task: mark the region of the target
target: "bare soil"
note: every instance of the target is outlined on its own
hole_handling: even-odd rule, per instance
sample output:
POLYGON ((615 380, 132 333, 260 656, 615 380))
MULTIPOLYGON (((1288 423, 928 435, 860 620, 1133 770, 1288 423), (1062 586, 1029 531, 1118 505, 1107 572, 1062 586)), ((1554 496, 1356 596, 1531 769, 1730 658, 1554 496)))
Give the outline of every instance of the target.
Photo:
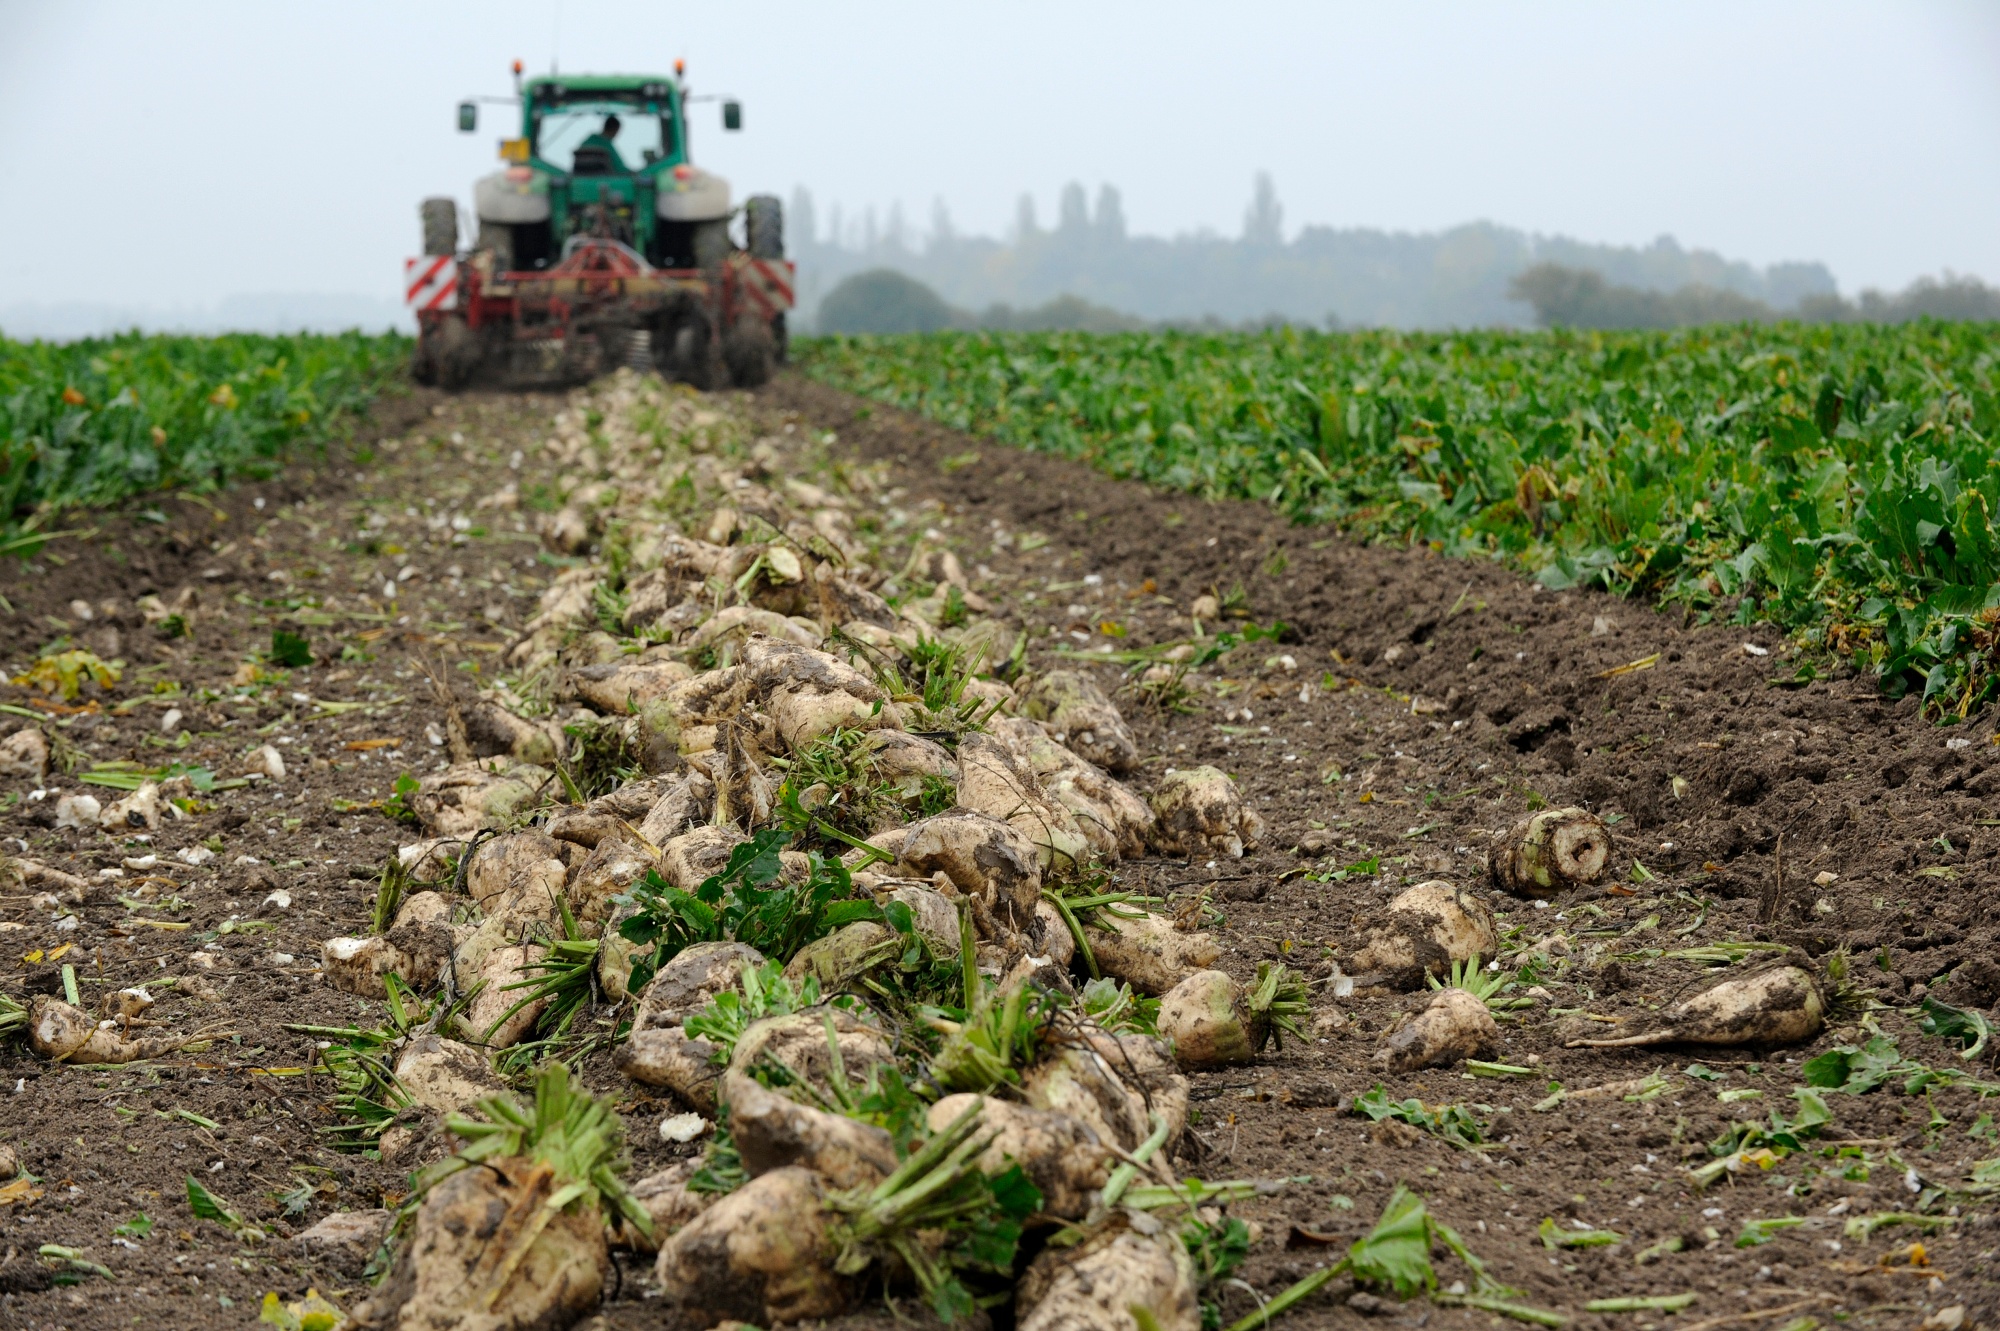
MULTIPOLYGON (((1805 1058, 1860 1036, 1850 1019, 1804 1048, 1581 1050, 1563 1040, 1613 1018, 1664 1006, 1733 970, 1660 954, 1724 941, 1785 943, 1821 959, 1845 953, 1907 1059, 1991 1079, 1905 1015, 1926 993, 1986 1012, 2000 995, 1988 890, 2000 847, 1994 718, 1943 731, 1844 671, 1808 681, 1771 630, 1704 626, 1597 594, 1549 593, 1504 570, 1289 526, 1256 504, 1198 502, 962 435, 787 374, 744 403, 892 467, 907 533, 942 532, 996 606, 1028 631, 1035 661, 1188 639, 1193 601, 1209 593, 1282 638, 1250 643, 1189 678, 1184 712, 1120 700, 1149 757, 1142 792, 1168 767, 1212 763, 1236 777, 1270 832, 1242 861, 1128 861, 1117 880, 1175 901, 1206 893, 1238 977, 1275 958, 1319 975, 1398 890, 1433 877, 1481 887, 1491 836, 1542 805, 1581 804, 1615 820, 1614 886, 1546 904, 1496 897, 1509 947, 1548 956, 1543 998, 1504 1027, 1503 1062, 1533 1069, 1527 1078, 1376 1074, 1369 1057, 1408 997, 1336 999, 1322 989, 1315 1033, 1239 1070, 1194 1074, 1199 1119, 1181 1169, 1205 1177, 1310 1178, 1234 1208, 1262 1232, 1240 1276, 1265 1297, 1345 1251, 1400 1182, 1421 1193, 1526 1304, 1563 1313, 1572 1327, 1789 1326, 1798 1317, 1904 1327, 1961 1304, 1969 1326, 2000 1311, 1993 1226, 1968 1182, 1974 1162, 1999 1154, 1981 1098, 1965 1085, 1827 1096, 1835 1122, 1812 1148, 1697 1191, 1687 1175, 1731 1122, 1792 1112, 1805 1058), (1380 1081, 1393 1098, 1471 1105, 1490 1143, 1478 1152, 1350 1108, 1380 1081), (1532 1107, 1550 1092, 1643 1077, 1668 1074, 1661 1094, 1532 1107), (1680 1315, 1586 1313, 1591 1298, 1688 1292, 1700 1298, 1680 1315), (1855 1217, 1911 1211, 1933 1186, 1944 1226, 1847 1232, 1855 1217), (1543 1221, 1619 1233, 1607 1247, 1546 1247, 1543 1221), (1799 1219, 1739 1248, 1746 1221, 1799 1219)), ((256 768, 265 743, 284 754, 287 775, 208 795, 195 818, 164 822, 147 840, 53 827, 57 793, 82 791, 73 774, 7 784, 6 850, 92 879, 84 903, 38 910, 18 887, 0 901, 0 992, 59 994, 67 961, 89 1007, 107 990, 179 976, 154 1011, 180 1030, 226 1021, 234 1032, 200 1050, 123 1068, 51 1067, 14 1039, 0 1047, 0 1138, 40 1182, 0 1212, 0 1327, 247 1326, 265 1292, 359 1297, 357 1266, 309 1258, 288 1238, 330 1211, 395 1204, 409 1188, 408 1170, 328 1149, 325 1081, 301 1075, 310 1041, 286 1025, 379 1020, 380 1007, 334 991, 314 974, 323 938, 364 931, 381 862, 412 833, 378 808, 397 774, 437 764, 423 667, 490 674, 557 567, 532 531, 553 396, 407 394, 380 403, 367 431, 271 481, 214 498, 140 503, 0 574, 0 662, 14 671, 59 634, 128 663, 120 685, 43 724, 81 762, 200 763, 225 780, 256 768), (277 626, 307 635, 317 663, 238 687, 277 626), (187 1209, 190 1174, 273 1236, 249 1246, 187 1209), (193 590, 192 637, 168 638, 140 618, 136 598, 193 590), (61 1285, 35 1251, 45 1243, 75 1247, 116 1274, 61 1285), (475 501, 513 479, 529 510, 478 511, 475 501), (199 869, 173 857, 204 842, 220 853, 199 869), (144 1237, 113 1234, 141 1211, 155 1223, 144 1237), (299 614, 307 591, 339 606, 299 614)), ((1487 1325, 1490 1312, 1355 1301, 1339 1283, 1285 1316, 1292 1325, 1487 1325)), ((621 1100, 638 1173, 676 1153, 652 1129, 670 1105, 621 1078, 604 1059, 587 1080, 621 1100)), ((606 1324, 648 1327, 648 1262, 626 1256, 606 1324)), ((1226 1322, 1256 1308, 1240 1287, 1224 1296, 1226 1322)), ((45 711, 38 694, 8 687, 0 702, 45 711)))

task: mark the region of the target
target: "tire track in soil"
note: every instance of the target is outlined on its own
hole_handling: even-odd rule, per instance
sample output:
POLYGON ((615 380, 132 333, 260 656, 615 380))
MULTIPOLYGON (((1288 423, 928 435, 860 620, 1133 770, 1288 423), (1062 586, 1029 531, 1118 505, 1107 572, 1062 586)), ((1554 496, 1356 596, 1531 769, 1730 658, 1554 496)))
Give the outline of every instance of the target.
MULTIPOLYGON (((1262 847, 1235 864, 1140 861, 1120 878, 1168 895, 1207 889, 1226 918, 1224 968, 1243 978, 1266 956, 1313 970, 1407 880, 1479 877, 1486 838, 1544 799, 1619 813, 1616 872, 1639 860, 1657 877, 1632 898, 1502 908, 1527 934, 1661 922, 1626 946, 1678 931, 1697 914, 1676 891, 1714 903, 1688 942, 1756 938, 1865 953, 1869 980, 1896 1004, 1956 966, 1940 995, 1988 1007, 2000 990, 1985 899, 1995 868, 1993 719, 1942 732, 1853 677, 1776 690, 1766 681, 1792 670, 1769 629, 1696 628, 1603 595, 1543 593, 1502 569, 1347 543, 1249 506, 1154 493, 1064 461, 969 438, 787 374, 748 402, 838 435, 844 449, 895 463, 911 535, 934 523, 1031 634, 1037 652, 1114 619, 1121 647, 1185 637, 1193 598, 1241 586, 1255 619, 1292 624, 1296 637, 1204 671, 1194 715, 1128 714, 1155 766, 1211 762, 1235 774, 1271 827, 1262 847), (1373 858, 1386 872, 1319 884, 1298 874, 1373 858), (1776 882, 1781 833, 1786 890, 1773 924, 1759 924, 1760 895, 1776 882), (1038 551, 993 545, 994 532, 1049 536, 1038 551), (1655 667, 1603 680, 1598 673, 1658 653, 1655 667)), ((123 716, 81 715, 63 732, 90 758, 201 759, 224 775, 243 770, 251 736, 311 751, 276 792, 234 790, 141 847, 47 827, 46 802, 0 810, 0 830, 52 865, 93 875, 144 849, 167 855, 219 835, 217 868, 175 873, 192 935, 242 914, 276 928, 219 938, 216 1004, 168 994, 160 1008, 190 1025, 226 1012, 242 1042, 132 1070, 50 1069, 13 1043, 0 1052, 0 1141, 15 1145, 49 1195, 0 1217, 0 1324, 87 1326, 247 1324, 263 1291, 353 1290, 353 1267, 305 1258, 281 1237, 329 1210, 393 1200, 405 1171, 321 1148, 322 1089, 242 1070, 302 1060, 283 1022, 353 1019, 363 1005, 274 962, 365 921, 373 883, 356 877, 409 835, 376 814, 337 814, 331 801, 378 797, 399 769, 429 764, 418 653, 483 663, 529 612, 552 569, 497 515, 490 536, 455 540, 447 518, 512 478, 526 490, 554 479, 534 448, 560 398, 417 395, 382 402, 358 446, 414 439, 369 461, 352 447, 211 500, 158 502, 165 525, 107 514, 100 542, 6 571, 0 645, 17 665, 60 629, 105 646, 110 627, 133 668, 116 701, 168 679, 185 687, 123 716), (316 651, 351 646, 375 659, 315 666, 247 704, 187 701, 198 687, 224 693, 246 654, 268 647, 274 571, 381 614, 380 585, 408 566, 394 616, 309 627, 316 651), (189 1218, 179 1187, 191 1171, 281 1238, 250 1250, 189 1218), (80 1246, 121 1273, 118 1281, 33 1290, 27 1262, 48 1241, 80 1246), (200 593, 194 640, 159 641, 131 608, 139 594, 200 593), (271 1194, 291 1186, 299 1163, 333 1186, 288 1226, 271 1194), (316 719, 291 694, 344 702, 393 699, 372 712, 316 719), (111 1228, 143 1208, 159 1225, 134 1251, 111 1245, 111 1228), (165 705, 184 708, 189 749, 157 748, 165 705), (368 737, 400 739, 392 761, 341 747, 368 737), (121 606, 83 625, 68 609, 77 598, 121 606), (289 911, 259 905, 280 883, 294 894, 289 911), (213 1132, 171 1114, 182 1108, 223 1124, 213 1132)), ((1315 1181, 1236 1208, 1265 1231, 1242 1275, 1270 1292, 1339 1250, 1283 1246, 1293 1224, 1346 1241, 1366 1231, 1395 1182, 1408 1181, 1530 1302, 1575 1313, 1574 1327, 1614 1321, 1576 1311, 1591 1296, 1699 1290, 1694 1319, 1819 1295, 1863 1325, 1905 1325, 1952 1301, 1992 1315, 1983 1215, 1930 1242, 1945 1285, 1869 1269, 1903 1232, 1843 1246, 1837 1198, 1855 1212, 1907 1208, 1899 1170, 1853 1180, 1791 1168, 1693 1196, 1679 1169, 1732 1119, 1787 1100, 1799 1060, 1836 1039, 1766 1057, 1732 1050, 1702 1061, 1765 1098, 1731 1108, 1685 1077, 1654 1102, 1529 1113, 1545 1082, 1470 1081, 1440 1070, 1384 1079, 1392 1095, 1487 1104, 1503 1148, 1474 1157, 1417 1132, 1373 1131, 1341 1106, 1376 1081, 1367 1058, 1403 1000, 1352 1000, 1307 1044, 1237 1071, 1194 1075, 1206 1157, 1182 1165, 1208 1177, 1312 1174, 1315 1181), (1548 1252, 1533 1235, 1544 1216, 1619 1229, 1622 1247, 1548 1252), (1744 1219, 1783 1214, 1808 1218, 1764 1247, 1729 1244, 1744 1219), (1685 1231, 1690 1250, 1637 1269, 1633 1250, 1685 1231)), ((1 901, 0 983, 12 995, 56 990, 58 969, 22 957, 74 935, 87 990, 185 970, 183 936, 115 929, 128 913, 104 879, 65 936, 20 893, 1 901)), ((1928 1105, 1887 1091, 1829 1099, 1845 1134, 1893 1142, 1928 1177, 1950 1181, 1992 1148, 1967 1136, 1980 1105, 1963 1089, 1933 1096, 1948 1125, 1925 1151, 1928 1105)), ((1576 938, 1560 1001, 1611 1016, 1668 1000, 1703 977, 1693 967, 1585 960, 1596 939, 1576 938)), ((1505 1054, 1573 1087, 1684 1067, 1699 1051, 1564 1051, 1541 1016, 1508 1030, 1505 1054)), ((625 1096, 638 1173, 664 1158, 648 1125, 663 1107, 602 1066, 588 1080, 625 1096)), ((607 1325, 649 1326, 636 1264, 605 1311, 607 1325)), ((1336 1299, 1319 1299, 1287 1315, 1300 1328, 1364 1320, 1336 1299)), ((1898 1014, 1879 1014, 1912 1057, 1950 1061, 1898 1014)), ((1469 1325, 1490 1315, 1411 1306, 1407 1315, 1469 1325)), ((1239 1291, 1224 1306, 1232 1321, 1255 1306, 1239 1291)))

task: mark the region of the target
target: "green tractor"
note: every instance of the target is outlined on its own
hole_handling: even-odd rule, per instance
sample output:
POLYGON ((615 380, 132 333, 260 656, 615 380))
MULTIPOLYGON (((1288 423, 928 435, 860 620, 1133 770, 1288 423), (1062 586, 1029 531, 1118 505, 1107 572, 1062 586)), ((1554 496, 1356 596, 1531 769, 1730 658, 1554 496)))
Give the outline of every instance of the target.
MULTIPOLYGON (((457 202, 450 198, 427 198, 420 207, 424 254, 406 262, 405 295, 420 325, 413 372, 418 381, 454 389, 481 382, 518 386, 578 383, 622 365, 661 373, 704 389, 762 384, 786 355, 786 314, 793 304, 794 268, 784 257, 781 204, 775 196, 755 196, 733 208, 727 181, 690 161, 684 70, 666 75, 549 75, 523 80, 518 61, 514 73, 521 134, 499 144, 504 168, 475 182, 476 239, 461 250, 457 202)), ((477 130, 478 102, 466 100, 457 109, 461 132, 477 130)), ((740 104, 723 102, 724 129, 741 128, 740 104)))

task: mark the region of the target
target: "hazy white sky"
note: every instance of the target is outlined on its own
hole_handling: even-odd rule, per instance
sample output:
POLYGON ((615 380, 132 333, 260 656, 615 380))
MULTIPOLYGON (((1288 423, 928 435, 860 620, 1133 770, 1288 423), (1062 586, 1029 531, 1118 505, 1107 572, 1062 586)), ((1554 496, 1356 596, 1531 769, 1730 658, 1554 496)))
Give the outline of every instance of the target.
POLYGON ((822 209, 901 206, 920 228, 941 196, 961 229, 1002 233, 1023 190, 1034 193, 1045 223, 1066 180, 1118 185, 1134 231, 1238 230, 1255 171, 1273 172, 1291 232, 1304 222, 1431 230, 1478 218, 1591 240, 1642 244, 1663 233, 1749 261, 1823 259, 1849 291, 1950 268, 2000 280, 2000 5, 1985 3, 1614 3, 1033 3, 585 3, 105 3, 0 1, 0 305, 67 300, 197 305, 242 292, 391 293, 417 237, 415 202, 430 193, 468 194, 507 128, 495 107, 473 137, 454 132, 453 107, 462 94, 506 92, 509 59, 574 71, 660 69, 685 56, 695 89, 742 97, 747 129, 725 137, 711 105, 695 119, 695 156, 748 193, 810 187, 822 209))

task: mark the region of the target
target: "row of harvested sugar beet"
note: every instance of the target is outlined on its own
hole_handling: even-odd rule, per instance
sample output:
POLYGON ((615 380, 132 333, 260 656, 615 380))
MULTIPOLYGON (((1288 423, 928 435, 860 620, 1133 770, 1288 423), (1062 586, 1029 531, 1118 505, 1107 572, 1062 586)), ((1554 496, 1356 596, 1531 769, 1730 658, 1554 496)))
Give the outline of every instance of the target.
MULTIPOLYGON (((605 411, 612 503, 566 514, 564 533, 640 532, 619 580, 600 562, 559 579, 514 655, 524 670, 554 669, 563 712, 536 720, 502 691, 455 701, 453 731, 490 754, 426 778, 410 803, 431 835, 400 856, 411 888, 381 934, 327 941, 326 975, 353 993, 386 994, 389 977, 468 998, 446 1029, 408 1041, 396 1074, 425 1109, 462 1109, 493 1088, 485 1049, 536 1037, 541 1014, 521 990, 566 932, 594 941, 595 993, 632 1013, 619 1066, 721 1124, 728 1145, 636 1183, 617 1240, 658 1247, 660 1287, 677 1323, 706 1326, 728 1315, 760 1323, 839 1312, 872 1286, 1021 1285, 1017 1314, 1050 1318, 1129 1268, 1133 1299, 1181 1327, 1192 1314, 1192 1273, 1172 1229, 1117 1201, 1135 1182, 1160 1188, 1186 1121, 1187 1085, 1172 1056, 1246 1059, 1305 1009, 1296 976, 1269 969, 1247 986, 1214 969, 1216 940, 1141 909, 1082 906, 1070 886, 1132 854, 1241 855, 1262 830, 1230 779, 1209 767, 1169 773, 1144 800, 1118 778, 1137 767, 1138 749, 1117 708, 1088 673, 1053 670, 1005 684, 965 668, 1004 641, 947 551, 918 549, 906 563, 937 590, 891 611, 846 494, 787 478, 778 438, 733 453, 710 439, 679 464, 717 504, 699 539, 647 517, 645 496, 659 472, 624 468, 627 412, 614 399, 605 411), (833 875, 869 916, 761 951, 743 937, 645 937, 645 893, 807 892, 833 875), (1023 1270, 955 1251, 967 1223, 995 1220, 963 1192, 1011 1174, 1031 1187, 1023 1270), (549 804, 556 765, 607 741, 647 774, 585 803, 549 804), (931 1010, 929 1038, 912 1040, 897 978, 966 964, 974 976, 954 1021, 931 1010), (1171 1045, 1081 1001, 1072 975, 1092 969, 1158 996, 1171 1045), (839 864, 785 848, 767 881, 749 883, 740 848, 784 819, 839 864), (779 987, 792 999, 859 992, 876 1002, 822 1001, 744 1021, 725 1036, 699 1018, 753 1009, 779 987), (916 1122, 889 1123, 880 1107, 889 1084, 917 1088, 925 1102, 916 1122), (603 630, 607 588, 622 601, 624 642, 603 630), (946 630, 933 622, 951 599, 970 621, 946 630), (837 822, 866 847, 848 848, 819 833, 837 822), (1054 1224, 1081 1226, 1074 1243, 1045 1243, 1054 1224), (942 1197, 965 1209, 953 1220, 920 1199, 942 1197)), ((368 1316, 444 1324, 437 1304, 406 1292, 479 1284, 477 1256, 433 1234, 466 1200, 454 1194, 420 1208, 403 1267, 368 1316)), ((510 1278, 475 1292, 520 1322, 588 1306, 587 1282, 510 1278)), ((421 1159, 421 1131, 392 1143, 421 1159)))

